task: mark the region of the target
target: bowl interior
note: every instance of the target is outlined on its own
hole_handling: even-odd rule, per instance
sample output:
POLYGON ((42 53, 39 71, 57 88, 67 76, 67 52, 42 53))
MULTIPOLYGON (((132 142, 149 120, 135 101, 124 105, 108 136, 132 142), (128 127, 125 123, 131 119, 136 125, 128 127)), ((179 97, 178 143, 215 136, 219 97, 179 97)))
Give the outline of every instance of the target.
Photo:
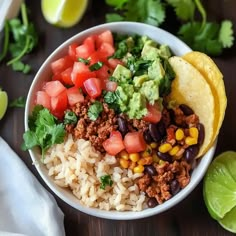
MULTIPOLYGON (((56 49, 46 60, 38 71, 30 88, 27 99, 25 113, 25 129, 28 130, 28 118, 33 108, 36 94, 37 91, 42 88, 42 85, 48 77, 48 79, 50 78, 51 72, 50 63, 55 60, 63 56, 67 53, 67 49, 70 44, 74 42, 80 43, 88 36, 92 34, 96 34, 108 29, 114 32, 122 34, 131 34, 145 35, 161 44, 168 44, 174 55, 180 56, 192 50, 183 42, 173 35, 159 28, 140 23, 128 22, 117 22, 115 23, 109 23, 93 27, 78 34, 69 39, 56 49)), ((34 162, 37 169, 42 178, 55 194, 67 203, 77 209, 85 213, 102 218, 122 220, 128 220, 142 218, 160 213, 170 208, 175 205, 187 196, 197 185, 203 177, 213 157, 216 145, 216 142, 213 147, 209 150, 199 162, 192 174, 190 182, 185 188, 169 200, 154 208, 149 208, 139 212, 129 212, 107 211, 86 207, 80 204, 78 199, 74 196, 70 190, 64 189, 56 185, 51 177, 48 176, 46 167, 41 162, 41 156, 38 148, 35 148, 29 151, 33 162, 34 162)))

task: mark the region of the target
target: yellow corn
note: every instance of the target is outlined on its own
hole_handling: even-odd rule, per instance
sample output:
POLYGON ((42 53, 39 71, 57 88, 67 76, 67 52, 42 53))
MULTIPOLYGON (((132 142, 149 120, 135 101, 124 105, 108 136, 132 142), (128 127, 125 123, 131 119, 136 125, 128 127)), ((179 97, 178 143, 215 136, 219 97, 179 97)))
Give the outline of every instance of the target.
POLYGON ((133 162, 131 161, 128 168, 132 170, 135 168, 137 163, 135 162, 133 162))
POLYGON ((139 153, 133 153, 129 154, 129 159, 133 162, 137 162, 140 158, 140 157, 139 153))
POLYGON ((129 154, 124 150, 122 150, 119 154, 120 158, 127 160, 129 160, 129 154))
POLYGON ((152 164, 153 160, 153 157, 151 156, 147 156, 149 157, 144 157, 139 160, 138 163, 140 165, 148 165, 152 164))
POLYGON ((175 138, 177 141, 181 141, 184 137, 184 133, 182 129, 178 128, 175 133, 175 138))
POLYGON ((193 145, 197 144, 197 139, 189 136, 187 138, 186 136, 185 143, 190 146, 193 145))
POLYGON ((142 173, 144 170, 144 166, 140 165, 137 165, 139 166, 134 167, 133 171, 135 172, 133 173, 142 173))
POLYGON ((171 144, 167 143, 165 143, 159 146, 159 151, 163 153, 169 152, 172 148, 171 144))
POLYGON ((171 156, 175 156, 178 152, 180 149, 178 145, 174 146, 169 152, 169 153, 171 156))
POLYGON ((159 162, 160 158, 158 157, 156 153, 155 152, 152 156, 153 158, 153 162, 159 162))
POLYGON ((148 146, 146 147, 145 152, 144 150, 141 154, 142 157, 150 156, 152 153, 152 149, 150 145, 146 145, 148 146))
POLYGON ((129 167, 129 161, 121 158, 120 161, 120 165, 121 167, 126 169, 127 168, 129 167))
POLYGON ((151 149, 152 148, 153 149, 157 148, 157 143, 153 142, 150 144, 151 149))
POLYGON ((189 129, 189 133, 191 137, 196 139, 197 141, 199 133, 199 132, 197 128, 196 127, 192 127, 189 129))

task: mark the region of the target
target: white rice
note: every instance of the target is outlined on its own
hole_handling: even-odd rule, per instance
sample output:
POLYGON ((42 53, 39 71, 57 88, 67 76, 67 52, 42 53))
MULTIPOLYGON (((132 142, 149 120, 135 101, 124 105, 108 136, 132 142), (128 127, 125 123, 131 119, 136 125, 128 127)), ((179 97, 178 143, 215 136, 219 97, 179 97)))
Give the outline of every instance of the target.
POLYGON ((44 163, 48 169, 48 173, 54 180, 57 185, 71 189, 74 195, 79 199, 80 203, 86 206, 105 210, 130 211, 141 211, 145 206, 145 195, 139 191, 137 184, 135 184, 135 180, 144 174, 138 173, 134 174, 131 170, 120 168, 115 157, 107 154, 103 156, 93 148, 90 142, 82 139, 74 140, 69 134, 64 143, 55 145, 46 152, 44 163), (112 186, 106 186, 105 190, 100 188, 100 177, 105 175, 110 175, 113 182, 112 186))

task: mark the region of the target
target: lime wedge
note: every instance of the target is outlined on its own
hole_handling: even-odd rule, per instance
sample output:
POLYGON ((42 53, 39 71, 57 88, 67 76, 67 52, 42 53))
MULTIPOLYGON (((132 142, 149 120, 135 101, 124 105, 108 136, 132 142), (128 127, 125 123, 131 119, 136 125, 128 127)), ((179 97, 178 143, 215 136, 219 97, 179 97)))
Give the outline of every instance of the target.
POLYGON ((1 88, 0 90, 0 120, 2 119, 6 111, 8 103, 8 97, 6 92, 5 91, 1 91, 1 88))
POLYGON ((82 17, 86 9, 88 4, 88 0, 41 0, 41 7, 43 15, 47 22, 54 25, 61 27, 70 27, 74 25, 79 22, 79 21, 82 17))
POLYGON ((223 153, 216 157, 209 167, 206 174, 204 178, 203 187, 203 194, 205 203, 210 214, 214 219, 218 220, 221 225, 225 228, 227 228, 232 231, 236 231, 236 170, 236 152, 228 151, 223 153))

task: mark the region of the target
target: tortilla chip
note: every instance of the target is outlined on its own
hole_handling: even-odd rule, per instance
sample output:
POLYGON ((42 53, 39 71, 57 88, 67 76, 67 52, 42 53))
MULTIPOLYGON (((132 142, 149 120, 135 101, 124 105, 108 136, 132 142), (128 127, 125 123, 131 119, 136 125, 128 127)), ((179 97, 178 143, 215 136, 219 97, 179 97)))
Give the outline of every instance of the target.
POLYGON ((218 134, 223 121, 227 104, 227 100, 226 96, 224 83, 222 74, 215 63, 214 62, 210 57, 203 53, 195 51, 194 51, 184 55, 183 58, 191 64, 197 69, 198 69, 207 81, 210 86, 212 90, 213 95, 215 99, 215 116, 214 133, 212 141, 212 145, 215 140, 218 134))
POLYGON ((197 157, 201 156, 210 148, 214 134, 215 112, 215 102, 213 94, 210 86, 206 80, 200 72, 196 68, 186 61, 180 57, 174 56, 168 60, 176 74, 176 77, 173 81, 171 87, 171 92, 168 98, 169 101, 173 100, 180 104, 186 104, 194 110, 195 114, 199 116, 200 122, 205 126, 205 138, 197 157))

